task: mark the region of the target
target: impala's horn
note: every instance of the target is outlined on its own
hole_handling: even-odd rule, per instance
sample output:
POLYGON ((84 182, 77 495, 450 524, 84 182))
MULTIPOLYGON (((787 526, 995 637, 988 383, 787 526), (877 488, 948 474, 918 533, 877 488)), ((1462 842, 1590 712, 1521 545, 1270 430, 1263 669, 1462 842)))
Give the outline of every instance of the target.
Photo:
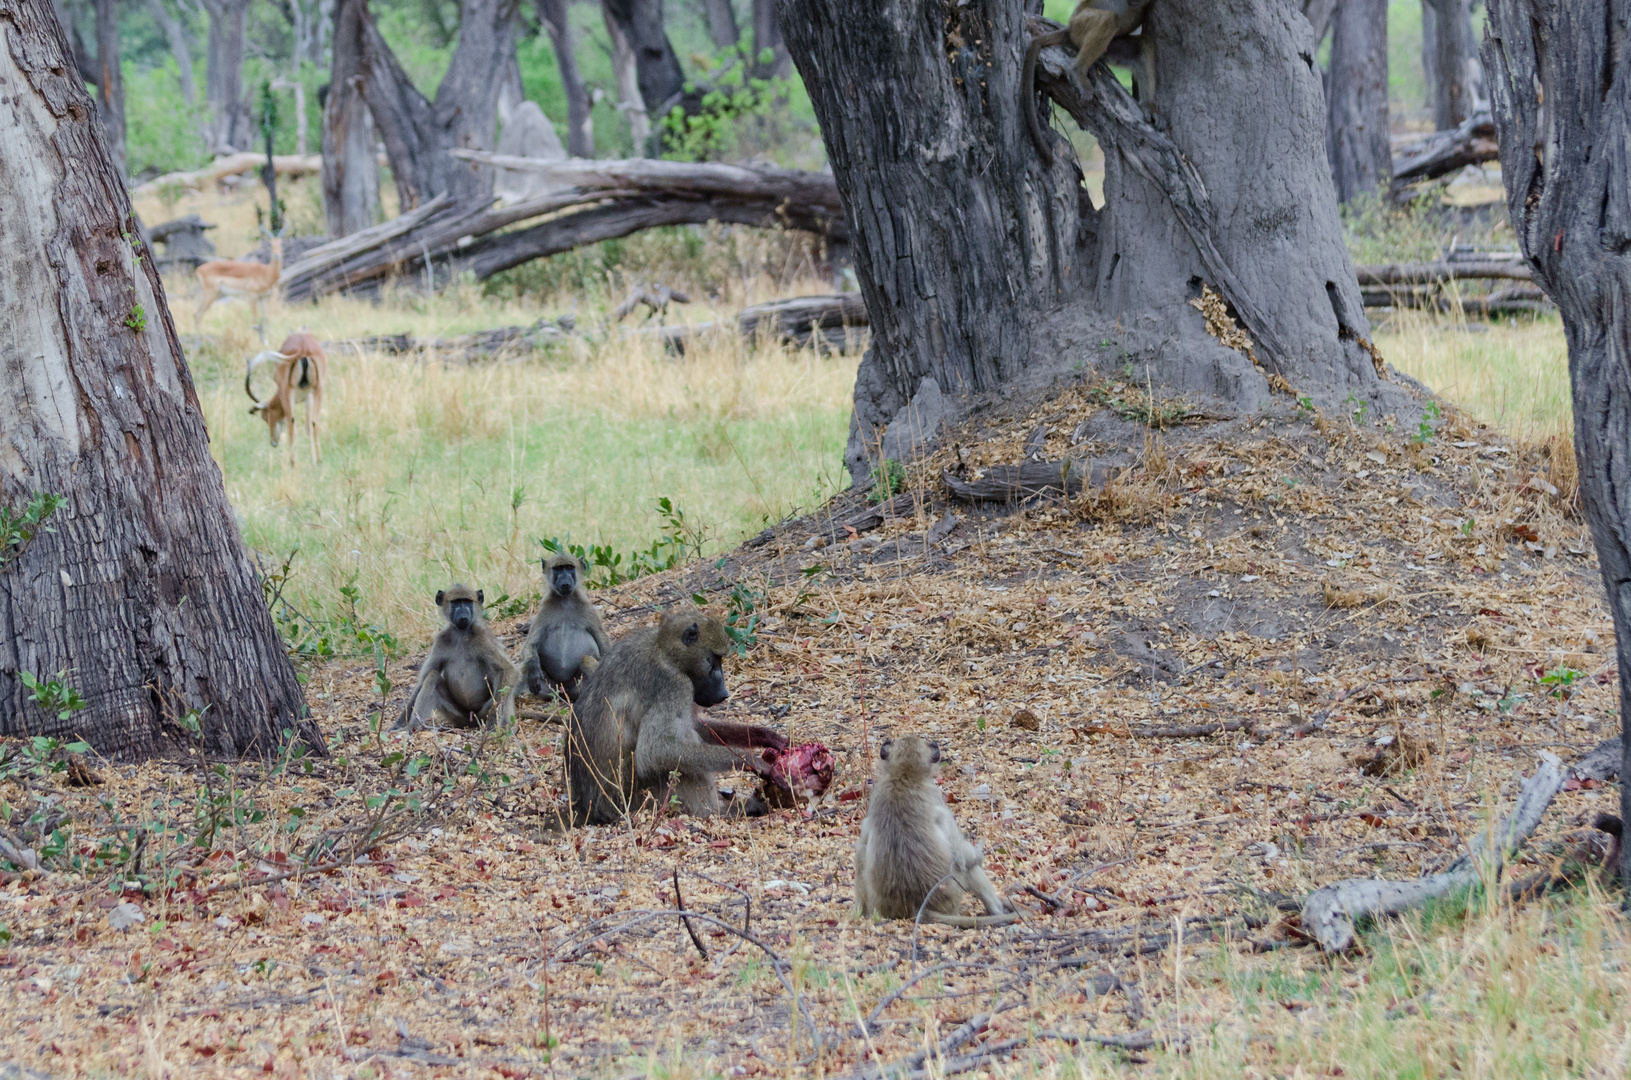
POLYGON ((267 350, 257 354, 248 360, 246 369, 245 386, 246 393, 255 404, 249 412, 254 413, 265 409, 268 403, 262 401, 254 394, 251 383, 253 372, 258 365, 265 362, 280 361, 287 361, 294 358, 273 350, 267 350))

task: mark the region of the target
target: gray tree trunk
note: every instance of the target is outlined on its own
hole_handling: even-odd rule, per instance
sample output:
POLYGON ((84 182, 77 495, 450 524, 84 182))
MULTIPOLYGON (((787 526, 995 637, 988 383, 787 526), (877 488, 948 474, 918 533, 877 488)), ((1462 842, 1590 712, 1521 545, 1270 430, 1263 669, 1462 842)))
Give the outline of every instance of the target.
POLYGON ((667 36, 664 20, 663 0, 602 0, 608 26, 615 23, 631 50, 640 95, 650 120, 655 124, 684 97, 685 78, 678 58, 667 36))
POLYGON ((1096 136, 1106 158, 1105 208, 1093 211, 1067 143, 1054 137, 1055 165, 1045 169, 1027 137, 1021 106, 1020 67, 1028 33, 1052 28, 1002 0, 890 0, 859 6, 839 0, 783 0, 781 19, 792 54, 811 96, 849 220, 851 243, 874 337, 860 368, 847 462, 859 483, 881 449, 911 451, 913 424, 927 434, 958 397, 1104 360, 1098 342, 1112 340, 1163 385, 1253 410, 1271 401, 1267 374, 1211 337, 1191 303, 1205 282, 1220 290, 1240 315, 1266 367, 1327 408, 1352 395, 1384 413, 1409 413, 1410 398, 1379 375, 1359 340, 1370 334, 1343 239, 1323 148, 1324 106, 1308 21, 1293 7, 1268 0, 1166 0, 1150 9, 1142 33, 1153 35, 1160 77, 1150 105, 1168 134, 1152 127, 1102 63, 1085 86, 1071 74, 1073 53, 1044 49, 1038 83, 1096 136), (1275 183, 1262 183, 1263 161, 1273 160, 1275 183))
POLYGON ((375 150, 376 139, 372 117, 358 87, 363 77, 361 71, 361 21, 365 13, 362 3, 342 0, 335 9, 336 27, 333 40, 340 45, 333 50, 329 88, 324 107, 322 146, 323 159, 322 182, 326 225, 329 237, 338 238, 374 225, 380 216, 378 165, 375 150))
POLYGON ((7 199, 0 221, 0 426, 0 502, 17 508, 35 492, 55 492, 68 500, 42 531, 0 566, 0 735, 82 735, 103 753, 143 757, 185 741, 181 719, 197 710, 209 750, 273 753, 285 728, 322 747, 304 712, 301 690, 278 636, 240 539, 153 259, 131 247, 135 217, 84 85, 74 77, 66 38, 47 0, 0 0, 0 80, 10 101, 0 112, 0 187, 7 199), (64 669, 90 706, 63 721, 28 700, 19 672, 45 677, 64 669))
POLYGON ((170 13, 163 0, 148 0, 149 10, 164 32, 172 54, 178 66, 180 86, 184 100, 189 106, 195 104, 197 96, 194 70, 191 52, 191 38, 182 22, 170 13))
POLYGON ((568 0, 536 0, 537 14, 551 37, 568 106, 567 149, 571 156, 589 158, 595 155, 591 101, 577 62, 574 36, 568 20, 568 0))
POLYGON ((710 39, 716 48, 721 50, 735 46, 740 40, 740 33, 732 0, 704 0, 710 39))
MULTIPOLYGON (((333 50, 336 75, 344 64, 371 113, 375 128, 385 145, 403 213, 444 192, 459 201, 491 198, 493 173, 453 159, 445 152, 453 147, 491 151, 496 138, 498 101, 507 83, 503 77, 513 62, 516 0, 464 0, 458 43, 432 103, 414 87, 378 30, 364 0, 341 0, 336 10, 333 50)), ((337 93, 340 79, 331 77, 331 94, 337 93)))
MULTIPOLYGON (((1488 0, 1488 25, 1483 49, 1511 222, 1538 283, 1559 307, 1568 348, 1582 502, 1595 542, 1617 640, 1622 750, 1620 796, 1622 820, 1631 822, 1631 496, 1631 186, 1627 182, 1631 122, 1631 5, 1624 0, 1488 0)), ((1631 881, 1631 844, 1622 846, 1621 880, 1631 881)))
POLYGON ((94 56, 84 45, 69 9, 59 0, 52 6, 71 44, 69 51, 83 81, 98 88, 95 99, 98 114, 105 127, 110 150, 121 173, 126 172, 126 132, 122 76, 119 58, 116 0, 92 0, 97 52, 94 56))
POLYGON ((1327 143, 1331 175, 1341 203, 1360 195, 1374 193, 1391 178, 1391 153, 1389 135, 1387 69, 1387 0, 1337 0, 1329 68, 1327 143))
POLYGON ((1481 81, 1481 71, 1472 23, 1472 0, 1422 0, 1423 46, 1423 66, 1428 92, 1428 101, 1438 131, 1454 129, 1475 112, 1481 81))
POLYGON ((1302 9, 1313 31, 1313 40, 1317 47, 1324 39, 1329 30, 1338 0, 1303 0, 1302 9))
POLYGON ((753 0, 752 12, 754 43, 753 76, 760 78, 785 78, 792 69, 792 62, 780 23, 777 7, 777 0, 753 0), (767 49, 771 52, 767 62, 765 55, 767 49))
POLYGON ((213 117, 209 150, 218 154, 251 149, 254 141, 254 126, 249 102, 243 91, 242 76, 250 0, 201 0, 209 16, 206 67, 206 99, 213 117))

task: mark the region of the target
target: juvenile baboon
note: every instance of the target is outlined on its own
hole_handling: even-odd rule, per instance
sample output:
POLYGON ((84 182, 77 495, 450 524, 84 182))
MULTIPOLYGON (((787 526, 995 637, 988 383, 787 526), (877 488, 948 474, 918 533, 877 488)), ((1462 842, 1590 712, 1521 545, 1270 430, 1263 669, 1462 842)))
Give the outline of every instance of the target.
MULTIPOLYGON (((1151 0, 1078 0, 1067 29, 1031 38, 1022 70, 1022 103, 1032 141, 1046 166, 1053 165, 1053 153, 1036 107, 1035 72, 1038 56, 1042 48, 1073 43, 1078 47, 1076 70, 1083 79, 1090 68, 1109 48, 1114 39, 1127 36, 1140 27, 1151 0)), ((1144 32, 1141 36, 1139 58, 1134 64, 1138 72, 1135 83, 1140 102, 1148 106, 1155 93, 1155 71, 1152 35, 1144 32)))
POLYGON ((554 552, 542 561, 547 592, 532 620, 523 650, 519 690, 540 697, 553 685, 561 688, 570 699, 575 697, 588 659, 591 667, 610 647, 601 616, 590 600, 581 578, 589 570, 582 560, 564 552, 554 552))
POLYGON ((984 871, 982 852, 963 837, 953 816, 932 779, 932 766, 941 758, 937 744, 909 735, 885 741, 880 748, 868 810, 855 851, 855 888, 858 914, 893 919, 915 919, 922 908, 924 920, 965 928, 1014 922, 1018 914, 1008 911, 984 871), (989 914, 979 917, 956 914, 965 892, 973 892, 989 914))
POLYGON ((486 623, 482 609, 484 593, 459 583, 436 593, 435 600, 447 622, 421 666, 398 726, 406 724, 411 731, 421 730, 439 713, 456 726, 474 726, 494 719, 503 724, 513 719, 515 694, 520 674, 486 623))
POLYGON ((582 688, 569 722, 563 750, 575 823, 612 824, 650 800, 660 806, 674 796, 687 814, 703 816, 721 812, 716 776, 741 764, 763 775, 768 767, 750 750, 762 744, 754 734, 763 729, 694 719, 693 706, 710 707, 728 698, 721 662, 732 643, 721 620, 689 605, 666 611, 657 626, 642 628, 612 643, 582 688))

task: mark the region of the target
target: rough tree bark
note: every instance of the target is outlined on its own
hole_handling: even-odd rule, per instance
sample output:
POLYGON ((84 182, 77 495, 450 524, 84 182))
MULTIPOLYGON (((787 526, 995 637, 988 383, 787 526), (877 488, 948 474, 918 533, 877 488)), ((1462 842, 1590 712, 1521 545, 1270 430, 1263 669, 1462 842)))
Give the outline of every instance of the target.
POLYGON ((568 17, 568 0, 536 0, 537 14, 549 33, 557 58, 559 70, 568 105, 567 150, 574 157, 593 157, 595 152, 591 103, 576 57, 575 42, 568 17))
POLYGON ((608 25, 615 23, 631 49, 641 98, 651 121, 656 123, 684 97, 685 78, 677 55, 667 36, 664 19, 663 0, 602 0, 608 25))
POLYGON ((67 6, 58 0, 54 9, 71 43, 69 54, 73 59, 83 81, 96 87, 96 107, 107 134, 110 151, 121 173, 126 172, 126 129, 122 77, 119 58, 116 0, 92 0, 97 51, 94 55, 86 48, 67 6))
POLYGON ((1387 0, 1339 0, 1335 12, 1329 70, 1327 143, 1331 175, 1340 201, 1346 203, 1358 195, 1374 193, 1391 178, 1387 90, 1387 0))
POLYGON ((722 50, 733 47, 740 41, 740 33, 732 0, 704 0, 710 39, 716 49, 722 50))
POLYGON ((1472 0, 1422 0, 1423 52, 1423 69, 1436 129, 1442 131, 1456 128, 1476 111, 1481 72, 1472 21, 1472 0))
POLYGON ((209 151, 219 154, 248 149, 253 145, 254 129, 249 102, 243 91, 242 78, 248 15, 251 0, 201 0, 209 16, 206 67, 206 100, 210 108, 212 121, 209 151))
MULTIPOLYGON (((377 161, 372 117, 360 91, 360 49, 334 49, 329 87, 324 107, 322 150, 323 201, 328 235, 337 239, 375 224, 380 212, 377 161)), ((355 44, 360 39, 363 4, 343 1, 335 9, 335 41, 355 44)))
POLYGON ((46 0, 0 0, 0 78, 9 102, 0 112, 0 190, 7 192, 0 233, 0 387, 0 502, 16 507, 34 492, 60 492, 68 502, 20 552, 12 548, 0 572, 0 734, 82 735, 102 752, 129 757, 151 754, 185 739, 179 720, 198 709, 207 747, 223 753, 274 752, 286 728, 321 746, 315 727, 303 721, 302 695, 243 548, 218 468, 210 458, 202 414, 152 260, 138 257, 127 236, 135 231, 132 209, 83 85, 74 78, 66 39, 46 0), (18 673, 46 675, 65 669, 90 706, 63 722, 28 701, 18 673))
POLYGON ((498 103, 507 82, 501 77, 513 62, 516 0, 464 0, 458 42, 433 103, 415 88, 377 28, 365 0, 341 0, 336 9, 331 88, 339 88, 341 73, 346 73, 366 103, 388 155, 402 210, 413 209, 438 194, 448 193, 458 200, 489 198, 494 181, 491 172, 455 161, 445 152, 452 147, 490 151, 496 136, 498 103))
POLYGON ((999 0, 889 0, 859 8, 839 0, 782 0, 781 23, 817 114, 844 204, 874 340, 858 374, 848 462, 858 483, 892 430, 893 449, 912 449, 899 433, 929 434, 950 396, 991 390, 1013 379, 1031 381, 1107 360, 1098 343, 1110 339, 1158 384, 1249 410, 1270 403, 1270 373, 1329 408, 1351 394, 1385 413, 1410 414, 1411 398, 1380 378, 1360 340, 1370 333, 1344 242, 1323 152, 1324 104, 1308 21, 1294 7, 1269 0, 1162 0, 1145 18, 1161 75, 1150 107, 1167 131, 1157 130, 1101 63, 1081 85, 1071 72, 1074 55, 1058 47, 1042 51, 1037 83, 1094 133, 1106 157, 1105 207, 1096 212, 1087 200, 1077 164, 1057 136, 1054 166, 1045 169, 1025 133, 1019 73, 1028 33, 1057 28, 999 0), (1267 373, 1211 337, 1193 306, 1203 282, 1222 292, 1253 337, 1267 373))
MULTIPOLYGON (((1568 347, 1582 503, 1593 535, 1616 632, 1622 721, 1621 818, 1631 819, 1631 668, 1631 181, 1631 3, 1626 0, 1488 0, 1488 21, 1482 56, 1498 134, 1510 219, 1538 283, 1559 308, 1568 347)), ((1622 849, 1621 879, 1631 881, 1631 844, 1622 849)))

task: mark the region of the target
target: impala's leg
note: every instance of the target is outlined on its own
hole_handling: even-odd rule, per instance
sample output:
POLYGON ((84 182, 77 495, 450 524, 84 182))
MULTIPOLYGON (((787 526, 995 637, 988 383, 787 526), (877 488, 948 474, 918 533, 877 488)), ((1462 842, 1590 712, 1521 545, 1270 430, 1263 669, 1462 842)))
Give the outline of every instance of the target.
POLYGON ((306 417, 312 462, 314 466, 318 464, 320 457, 318 442, 317 428, 316 393, 311 391, 306 398, 306 417))
POLYGON ((206 284, 202 286, 203 292, 200 303, 195 311, 195 333, 201 332, 201 322, 204 315, 218 297, 218 291, 211 286, 206 284))

